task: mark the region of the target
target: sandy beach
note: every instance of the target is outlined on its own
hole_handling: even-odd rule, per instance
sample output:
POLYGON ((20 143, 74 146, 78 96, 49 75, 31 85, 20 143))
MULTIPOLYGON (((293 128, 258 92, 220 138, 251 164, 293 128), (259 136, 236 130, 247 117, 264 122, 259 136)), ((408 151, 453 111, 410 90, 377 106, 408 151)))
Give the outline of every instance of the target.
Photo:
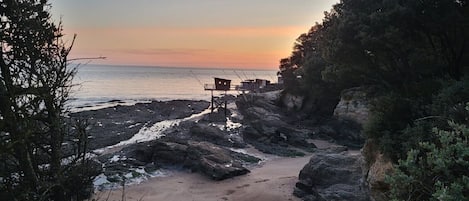
MULTIPOLYGON (((299 173, 301 169, 309 160, 311 155, 295 158, 279 157, 270 159, 260 166, 252 168, 249 174, 228 179, 221 181, 214 181, 200 174, 178 171, 169 176, 153 178, 143 183, 137 185, 127 186, 125 192, 125 199, 128 201, 140 200, 153 201, 234 201, 284 201, 286 200, 299 201, 300 199, 293 196, 292 193, 299 173)), ((99 196, 101 200, 105 200, 109 196, 108 200, 113 201, 122 200, 122 189, 118 189, 110 192, 101 192, 99 196)))
MULTIPOLYGON (((248 174, 220 181, 215 181, 199 173, 191 173, 187 171, 172 171, 170 176, 152 178, 142 183, 125 187, 125 200, 130 201, 137 201, 141 200, 150 201, 300 201, 301 199, 292 195, 295 184, 298 180, 298 175, 300 171, 311 158, 311 154, 301 157, 292 158, 288 157, 280 157, 262 153, 253 148, 246 149, 249 153, 268 158, 259 165, 250 168, 250 173, 248 174)), ((95 195, 99 200, 122 201, 122 189, 118 189, 111 191, 100 192, 95 195)), ((320 149, 326 149, 335 145, 323 140, 310 140, 320 149)))

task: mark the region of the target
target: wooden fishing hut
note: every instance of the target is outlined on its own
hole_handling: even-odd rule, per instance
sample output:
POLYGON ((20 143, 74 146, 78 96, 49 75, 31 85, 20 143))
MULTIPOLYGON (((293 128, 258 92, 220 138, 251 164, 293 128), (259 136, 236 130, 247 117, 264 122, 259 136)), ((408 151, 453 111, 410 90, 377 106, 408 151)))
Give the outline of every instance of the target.
POLYGON ((205 84, 204 86, 204 90, 208 90, 211 91, 211 110, 212 114, 214 110, 216 108, 223 108, 225 113, 225 118, 227 114, 227 102, 226 98, 227 90, 228 92, 231 88, 231 80, 220 78, 214 78, 214 84, 205 84), (214 91, 220 91, 224 92, 224 98, 220 99, 221 100, 216 100, 214 96, 214 91))

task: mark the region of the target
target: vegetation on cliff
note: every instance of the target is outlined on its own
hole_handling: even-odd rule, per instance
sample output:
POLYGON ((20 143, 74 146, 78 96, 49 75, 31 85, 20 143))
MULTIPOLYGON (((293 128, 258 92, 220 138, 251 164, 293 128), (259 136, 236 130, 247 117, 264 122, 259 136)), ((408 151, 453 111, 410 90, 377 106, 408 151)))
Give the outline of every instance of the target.
MULTIPOLYGON (((462 132, 455 129, 468 125, 469 113, 464 108, 469 99, 469 81, 467 74, 469 67, 469 6, 466 0, 451 1, 441 0, 342 0, 326 13, 322 23, 314 25, 309 31, 298 38, 294 46, 292 55, 280 61, 280 73, 284 78, 286 91, 307 96, 306 100, 322 107, 322 110, 312 110, 307 112, 324 115, 329 115, 334 106, 330 101, 339 100, 340 91, 354 87, 372 87, 379 92, 372 104, 370 121, 364 126, 364 133, 378 143, 383 153, 397 162, 401 159, 419 162, 425 154, 435 155, 435 151, 427 151, 432 144, 442 149, 438 156, 453 161, 459 159, 466 163, 469 159, 466 151, 460 152, 450 146, 442 146, 442 132, 452 135, 462 132), (417 151, 425 148, 427 152, 417 151), (449 154, 440 155, 444 152, 449 154)), ((408 163, 401 162, 395 177, 409 176, 419 182, 436 186, 426 189, 429 196, 410 196, 429 186, 414 186, 405 190, 399 185, 393 185, 393 195, 398 199, 424 200, 431 199, 431 195, 438 195, 444 200, 451 196, 458 194, 468 199, 469 193, 466 179, 462 179, 462 191, 452 187, 453 179, 462 174, 467 178, 467 173, 446 171, 447 176, 434 177, 440 173, 432 174, 423 174, 419 177, 410 176, 416 172, 424 172, 423 165, 410 171, 408 163)), ((442 169, 454 167, 447 163, 441 163, 442 169)))

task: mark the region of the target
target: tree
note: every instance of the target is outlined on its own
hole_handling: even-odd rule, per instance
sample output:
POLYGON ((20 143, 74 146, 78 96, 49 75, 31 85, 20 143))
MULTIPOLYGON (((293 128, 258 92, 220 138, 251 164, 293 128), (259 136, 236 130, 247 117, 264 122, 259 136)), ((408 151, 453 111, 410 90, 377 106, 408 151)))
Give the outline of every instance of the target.
MULTIPOLYGON (((71 182, 75 184, 90 183, 92 176, 83 175, 82 181, 70 181, 71 175, 77 175, 77 171, 89 168, 89 161, 84 157, 86 133, 82 124, 77 124, 72 131, 72 124, 66 120, 67 114, 65 104, 68 99, 72 79, 75 71, 67 68, 68 63, 67 57, 71 50, 73 43, 69 46, 64 45, 61 24, 54 24, 49 13, 50 6, 46 0, 2 0, 0 4, 0 44, 1 48, 0 65, 0 137, 1 141, 0 156, 0 195, 2 199, 13 200, 68 200, 81 197, 76 194, 83 192, 73 192, 69 187, 71 182), (63 143, 70 143, 67 139, 75 139, 75 153, 65 162, 65 151, 72 152, 63 148, 63 143)), ((75 187, 85 189, 84 185, 75 187)))
MULTIPOLYGON (((328 24, 331 28, 327 29, 325 36, 324 55, 326 60, 334 64, 330 66, 332 72, 350 71, 362 75, 362 84, 375 84, 383 86, 390 90, 398 90, 409 94, 413 93, 408 86, 426 79, 441 76, 448 76, 454 79, 458 80, 463 76, 469 56, 467 49, 469 36, 469 9, 466 1, 453 1, 431 0, 418 1, 414 0, 342 0, 339 4, 335 5, 332 12, 328 13, 322 24, 328 24)), ((341 77, 345 80, 349 77, 341 77)))

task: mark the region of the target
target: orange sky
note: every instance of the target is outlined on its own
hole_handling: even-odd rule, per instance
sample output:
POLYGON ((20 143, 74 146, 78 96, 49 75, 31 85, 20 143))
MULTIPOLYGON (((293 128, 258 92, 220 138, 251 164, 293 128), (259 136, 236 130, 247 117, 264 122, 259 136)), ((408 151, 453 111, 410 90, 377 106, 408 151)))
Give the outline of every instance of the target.
MULTIPOLYGON (((236 6, 243 11, 245 15, 233 18, 228 15, 213 14, 207 17, 202 11, 196 14, 188 14, 166 18, 161 12, 166 11, 164 6, 171 6, 163 3, 152 5, 163 7, 157 14, 166 21, 162 22, 156 16, 148 21, 133 23, 125 21, 136 21, 122 17, 109 17, 119 13, 117 4, 115 13, 100 13, 99 9, 95 10, 83 10, 82 14, 97 12, 94 17, 95 21, 86 22, 86 17, 81 17, 75 13, 80 7, 64 0, 52 1, 52 6, 58 7, 54 11, 62 16, 66 35, 69 37, 75 33, 78 35, 71 56, 73 58, 82 58, 104 56, 108 59, 91 62, 106 64, 193 67, 243 68, 270 69, 274 70, 278 68, 278 61, 282 58, 289 56, 295 39, 302 33, 306 32, 315 22, 321 20, 324 10, 329 10, 334 1, 328 0, 319 0, 320 6, 311 1, 307 4, 312 9, 302 9, 304 13, 296 13, 289 19, 289 13, 281 13, 274 7, 267 11, 246 11, 242 5, 229 5, 231 10, 236 6), (103 20, 96 16, 103 16, 103 20)), ((212 6, 209 1, 204 9, 211 10, 212 6)), ((152 12, 142 15, 148 19, 148 15, 157 15, 152 12)), ((141 15, 134 13, 136 20, 141 15)), ((302 0, 295 0, 299 3, 307 2, 302 0)), ((273 5, 277 1, 270 1, 273 5)), ((278 8, 287 10, 289 8, 278 8)), ((289 4, 282 4, 283 7, 289 4)))

